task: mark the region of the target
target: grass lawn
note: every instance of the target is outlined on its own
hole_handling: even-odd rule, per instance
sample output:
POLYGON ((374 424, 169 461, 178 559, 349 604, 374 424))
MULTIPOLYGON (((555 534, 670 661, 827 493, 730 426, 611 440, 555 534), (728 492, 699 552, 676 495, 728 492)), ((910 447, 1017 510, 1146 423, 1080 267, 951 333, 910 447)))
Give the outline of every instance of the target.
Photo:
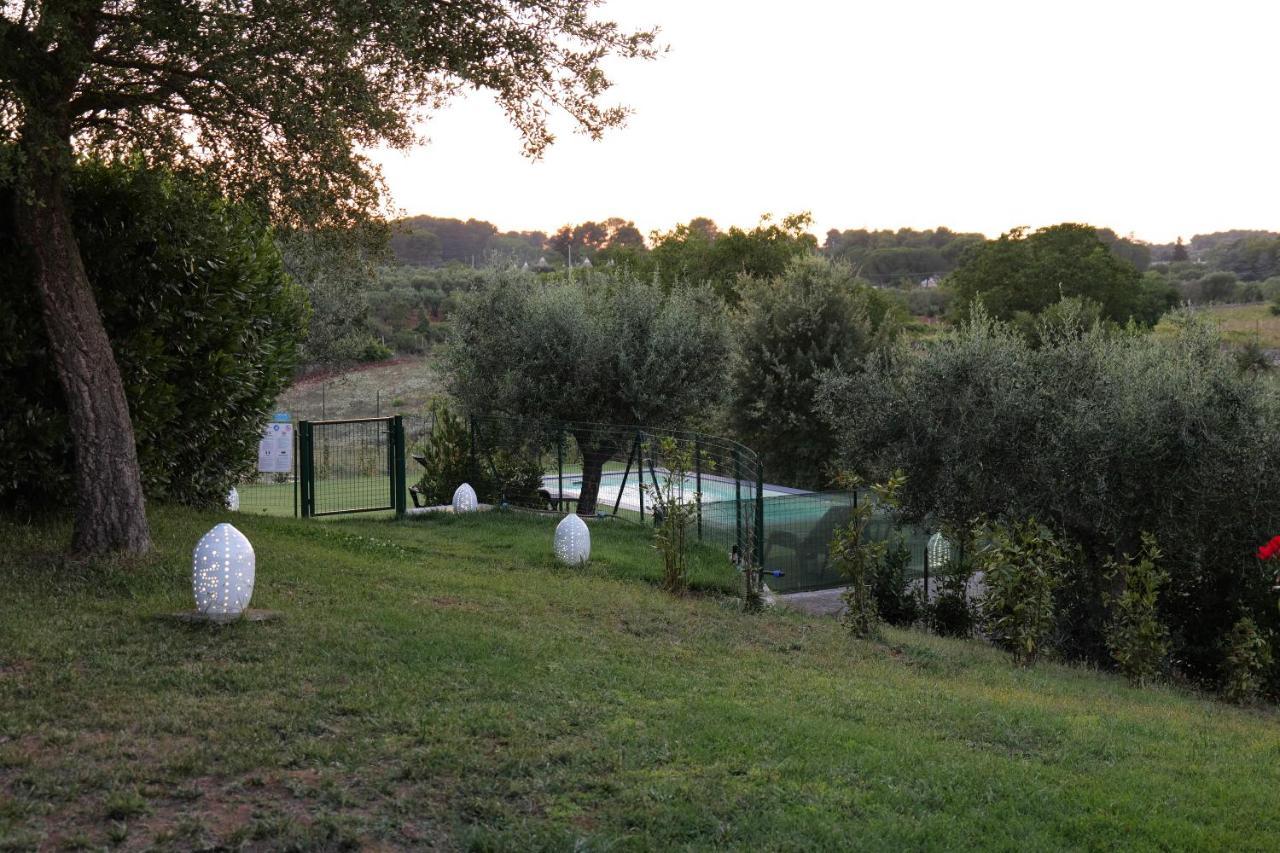
MULTIPOLYGON (((659 563, 645 531, 618 521, 593 525, 595 561, 587 571, 557 568, 549 557, 550 519, 494 513, 393 522, 352 518, 321 522, 243 515, 234 518, 257 548, 259 575, 253 605, 282 612, 279 621, 216 628, 169 621, 160 614, 189 607, 188 560, 195 539, 222 516, 167 509, 152 514, 158 555, 136 565, 73 567, 49 556, 68 534, 65 527, 0 526, 0 848, 247 846, 253 848, 679 849, 708 847, 786 849, 1273 849, 1280 832, 1280 715, 1237 709, 1168 688, 1134 690, 1115 677, 1049 664, 1025 672, 985 645, 890 629, 883 643, 854 642, 832 621, 785 614, 743 615, 731 600, 711 592, 673 599, 652 587, 659 563)), ((695 569, 700 590, 732 587, 720 554, 698 553, 695 569)))
MULTIPOLYGON (((1256 338, 1264 349, 1280 349, 1280 316, 1270 314, 1269 303, 1210 306, 1200 309, 1218 323, 1225 341, 1238 345, 1244 344, 1256 338)), ((1156 334, 1171 335, 1175 332, 1172 324, 1166 319, 1156 326, 1156 334)))

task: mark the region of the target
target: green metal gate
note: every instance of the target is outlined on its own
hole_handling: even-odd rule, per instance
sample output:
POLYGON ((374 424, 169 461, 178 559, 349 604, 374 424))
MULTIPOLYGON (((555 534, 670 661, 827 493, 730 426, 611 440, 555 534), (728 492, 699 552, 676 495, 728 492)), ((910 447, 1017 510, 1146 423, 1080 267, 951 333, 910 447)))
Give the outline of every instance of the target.
POLYGON ((391 510, 401 517, 405 512, 406 500, 404 428, 401 416, 344 420, 302 421, 298 424, 300 515, 308 517, 391 510))

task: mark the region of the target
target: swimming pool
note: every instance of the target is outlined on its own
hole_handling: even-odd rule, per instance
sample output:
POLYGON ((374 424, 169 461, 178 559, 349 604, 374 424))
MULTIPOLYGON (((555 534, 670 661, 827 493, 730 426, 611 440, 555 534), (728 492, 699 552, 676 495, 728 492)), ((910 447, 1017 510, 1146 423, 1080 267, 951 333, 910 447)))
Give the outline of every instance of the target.
MULTIPOLYGON (((602 475, 598 495, 599 509, 612 509, 616 502, 620 509, 638 510, 640 506, 640 486, 636 472, 631 471, 623 485, 624 472, 606 472, 602 475), (621 501, 617 500, 621 489, 621 501)), ((712 474, 703 474, 701 481, 701 496, 703 504, 734 500, 737 495, 737 486, 734 479, 712 474)), ((647 508, 653 504, 652 489, 654 476, 663 490, 667 487, 669 472, 660 469, 651 473, 645 471, 645 484, 651 487, 644 497, 644 504, 647 508)), ((580 474, 566 474, 563 479, 563 493, 566 498, 577 498, 581 492, 582 478, 580 474)), ((763 490, 764 497, 798 494, 799 490, 765 483, 763 490)), ((687 501, 692 502, 698 491, 696 475, 687 475, 684 480, 683 491, 687 501)), ((544 487, 554 498, 560 486, 555 473, 543 476, 544 487)), ((743 479, 741 483, 741 499, 748 500, 755 498, 755 483, 743 479)))

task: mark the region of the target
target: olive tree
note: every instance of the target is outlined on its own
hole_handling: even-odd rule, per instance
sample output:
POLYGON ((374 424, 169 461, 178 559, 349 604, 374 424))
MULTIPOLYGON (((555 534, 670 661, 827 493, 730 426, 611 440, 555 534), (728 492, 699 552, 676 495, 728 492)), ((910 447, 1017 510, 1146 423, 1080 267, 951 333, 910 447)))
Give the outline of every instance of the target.
POLYGON ((894 323, 881 306, 875 306, 876 294, 845 265, 817 257, 803 257, 793 260, 779 277, 745 282, 735 339, 738 344, 730 376, 728 417, 737 437, 755 449, 773 480, 812 489, 825 486, 833 473, 828 470, 836 449, 832 428, 815 413, 815 398, 823 371, 858 370, 872 348, 890 337, 894 323))
POLYGON ((1108 564, 1138 551, 1146 532, 1160 541, 1170 582, 1162 606, 1174 640, 1176 664, 1185 671, 1209 679, 1219 677, 1220 641, 1242 609, 1275 624, 1276 603, 1252 550, 1280 525, 1280 433, 1274 427, 1280 400, 1273 386, 1240 374, 1214 329, 1187 315, 1171 339, 1107 328, 1042 330, 1040 348, 978 310, 972 320, 922 352, 898 350, 873 356, 863 373, 830 377, 820 394, 821 408, 838 435, 844 464, 871 477, 900 467, 908 474, 901 505, 909 520, 931 519, 964 529, 979 515, 1016 519, 1035 517, 1078 550, 1059 587, 1057 608, 1070 653, 1106 663, 1108 564))
POLYGON ((453 321, 454 333, 447 360, 452 392, 472 413, 501 413, 546 422, 566 422, 583 456, 583 476, 578 513, 594 514, 603 466, 615 449, 591 424, 635 424, 654 427, 679 427, 718 405, 730 346, 724 310, 718 298, 706 289, 690 287, 665 292, 658 284, 635 280, 625 273, 601 274, 547 282, 517 271, 492 272, 486 284, 461 296, 453 321))
POLYGON ((78 552, 143 551, 151 544, 127 399, 73 230, 65 186, 76 155, 139 152, 149 163, 203 172, 234 199, 253 201, 270 211, 277 224, 345 228, 379 211, 382 183, 362 150, 383 144, 403 148, 416 142, 415 120, 466 87, 492 91, 535 156, 554 139, 546 121, 553 107, 562 109, 593 137, 624 119, 625 109, 600 103, 609 83, 600 66, 608 56, 653 56, 653 32, 625 32, 591 14, 598 0, 407 0, 336 3, 301 0, 259 3, 200 0, 178 4, 117 0, 0 0, 0 141, 17 145, 15 224, 22 248, 30 257, 54 364, 66 401, 76 452, 76 506, 72 548, 78 552))

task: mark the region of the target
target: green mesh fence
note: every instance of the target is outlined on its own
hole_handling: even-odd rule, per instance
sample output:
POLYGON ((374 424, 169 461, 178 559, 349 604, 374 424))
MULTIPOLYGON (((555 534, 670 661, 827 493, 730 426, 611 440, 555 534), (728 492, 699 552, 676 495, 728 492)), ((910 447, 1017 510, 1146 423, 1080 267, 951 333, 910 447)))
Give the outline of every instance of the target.
MULTIPOLYGON (((769 497, 763 499, 764 533, 764 569, 784 572, 781 577, 771 577, 766 580, 774 592, 794 592, 841 585, 843 579, 829 557, 830 544, 837 529, 849 524, 857 500, 870 500, 868 493, 822 492, 769 497)), ((915 577, 922 578, 927 574, 927 544, 930 533, 918 527, 897 525, 887 512, 878 512, 870 522, 864 535, 869 542, 886 541, 901 538, 911 556, 911 570, 915 577)))
MULTIPOLYGON (((466 453, 472 454, 475 468, 499 483, 518 461, 539 473, 532 485, 500 488, 491 500, 555 514, 581 512, 651 525, 654 520, 654 494, 670 482, 674 465, 667 451, 681 454, 688 466, 683 482, 677 484, 681 499, 697 505, 691 537, 723 549, 727 560, 732 550, 763 566, 770 589, 783 593, 839 586, 844 582, 828 556, 835 529, 848 523, 856 500, 869 500, 868 493, 833 492, 805 493, 764 484, 762 467, 753 451, 729 439, 688 431, 488 416, 466 418, 466 453), (584 502, 584 495, 596 491, 594 506, 584 502)), ((418 481, 423 470, 412 454, 436 429, 434 415, 402 415, 403 440, 409 451, 396 459, 387 417, 311 424, 310 447, 299 447, 292 472, 260 474, 238 485, 241 511, 289 516, 301 514, 304 497, 315 515, 354 511, 395 510, 397 487, 401 506, 408 504, 408 487, 418 481), (315 494, 301 494, 303 451, 310 451, 315 494)), ((916 577, 928 577, 926 529, 896 525, 887 514, 876 514, 866 535, 873 541, 901 538, 911 556, 911 570, 916 577)))
POLYGON ((401 418, 397 416, 336 421, 301 422, 299 432, 300 514, 305 517, 376 511, 393 511, 401 515, 405 509, 405 486, 404 447, 401 418))
POLYGON ((575 422, 545 422, 496 416, 481 416, 468 419, 479 463, 496 478, 517 459, 527 460, 543 473, 536 494, 503 492, 502 501, 550 512, 613 517, 629 521, 650 523, 661 509, 657 497, 672 489, 676 500, 696 505, 691 535, 724 548, 727 560, 735 549, 744 561, 758 561, 762 471, 756 453, 732 440, 689 431, 575 422))

